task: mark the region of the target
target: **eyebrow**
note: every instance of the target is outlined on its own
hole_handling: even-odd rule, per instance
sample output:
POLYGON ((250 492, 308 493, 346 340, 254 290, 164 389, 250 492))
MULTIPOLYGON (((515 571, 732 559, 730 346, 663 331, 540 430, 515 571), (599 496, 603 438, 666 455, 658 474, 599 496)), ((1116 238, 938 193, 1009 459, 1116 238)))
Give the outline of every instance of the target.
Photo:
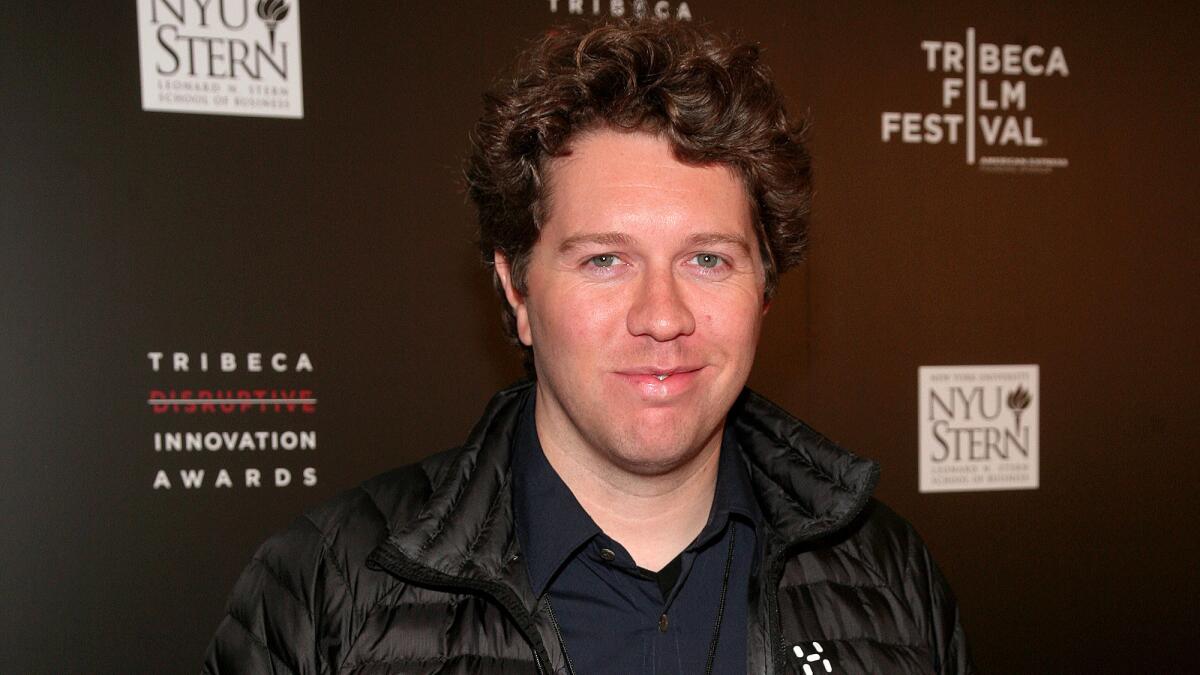
MULTIPOLYGON (((635 239, 624 233, 614 231, 571 236, 564 240, 558 247, 559 253, 567 253, 575 249, 586 245, 615 246, 623 246, 631 244, 635 239)), ((690 235, 686 240, 689 247, 701 247, 720 244, 736 246, 749 256, 751 247, 744 236, 713 232, 702 232, 690 235)))
POLYGON ((632 243, 633 238, 621 232, 602 232, 597 233, 571 236, 565 239, 558 247, 559 253, 567 253, 574 249, 590 244, 605 246, 623 246, 632 243))
POLYGON ((741 249, 745 254, 749 255, 751 251, 749 244, 745 237, 741 235, 734 235, 722 233, 696 233, 689 236, 687 240, 689 246, 698 246, 700 247, 717 244, 726 244, 735 246, 741 249))

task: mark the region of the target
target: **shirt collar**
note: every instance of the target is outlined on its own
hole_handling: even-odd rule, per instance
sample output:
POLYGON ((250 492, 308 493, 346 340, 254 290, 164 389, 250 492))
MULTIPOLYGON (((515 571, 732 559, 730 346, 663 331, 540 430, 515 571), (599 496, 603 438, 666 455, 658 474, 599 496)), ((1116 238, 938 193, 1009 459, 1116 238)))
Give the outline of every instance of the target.
POLYGON ((523 405, 513 442, 512 465, 513 497, 517 534, 534 594, 540 597, 557 571, 585 543, 601 531, 547 460, 538 439, 534 415, 536 394, 531 390, 523 405))
MULTIPOLYGON (((584 509, 545 457, 538 437, 535 420, 536 393, 532 388, 522 407, 513 441, 512 464, 513 498, 516 531, 534 594, 540 596, 563 565, 586 543, 602 531, 584 509)), ((727 424, 723 434, 713 503, 707 523, 689 549, 699 548, 721 534, 732 515, 740 516, 756 528, 762 518, 739 445, 732 428, 727 424)))
POLYGON ((706 544, 722 532, 731 515, 739 516, 757 529, 757 523, 761 522, 762 516, 753 491, 748 470, 733 428, 727 424, 724 429, 719 459, 718 473, 713 503, 707 524, 689 548, 697 548, 706 544))

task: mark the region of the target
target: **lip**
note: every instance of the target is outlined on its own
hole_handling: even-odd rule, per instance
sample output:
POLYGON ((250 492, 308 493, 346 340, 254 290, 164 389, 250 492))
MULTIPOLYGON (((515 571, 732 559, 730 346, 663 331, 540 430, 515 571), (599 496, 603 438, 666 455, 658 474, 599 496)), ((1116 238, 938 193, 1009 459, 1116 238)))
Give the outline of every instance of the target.
POLYGON ((633 388, 644 399, 660 400, 670 398, 682 394, 693 386, 704 366, 676 366, 674 367, 639 367, 616 372, 615 375, 622 381, 633 388), (669 374, 665 380, 659 380, 657 375, 669 374))

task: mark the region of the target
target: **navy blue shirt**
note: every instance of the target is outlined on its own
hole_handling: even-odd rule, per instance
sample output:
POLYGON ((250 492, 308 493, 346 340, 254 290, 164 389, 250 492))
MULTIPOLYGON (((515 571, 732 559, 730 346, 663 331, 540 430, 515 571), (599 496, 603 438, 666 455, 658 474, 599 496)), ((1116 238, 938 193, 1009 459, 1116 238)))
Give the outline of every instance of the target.
POLYGON ((748 587, 756 559, 756 525, 761 519, 740 450, 728 429, 723 437, 714 499, 707 523, 695 540, 659 575, 638 567, 624 547, 599 529, 546 459, 539 442, 534 418, 535 397, 532 393, 525 403, 514 441, 512 466, 514 505, 517 534, 535 596, 547 596, 575 675, 591 675, 603 673, 703 674, 719 610, 722 614, 713 673, 744 673, 746 665, 748 587), (727 561, 730 571, 722 611, 720 605, 727 561))

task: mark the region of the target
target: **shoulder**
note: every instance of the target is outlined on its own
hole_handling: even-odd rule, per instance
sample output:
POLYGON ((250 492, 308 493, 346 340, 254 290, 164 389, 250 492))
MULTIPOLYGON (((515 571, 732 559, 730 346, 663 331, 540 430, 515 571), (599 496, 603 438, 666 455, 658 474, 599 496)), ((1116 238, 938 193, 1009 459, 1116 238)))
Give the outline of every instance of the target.
POLYGON ((341 493, 296 518, 290 526, 268 538, 255 553, 231 591, 226 611, 209 647, 204 669, 206 673, 274 671, 280 662, 294 672, 315 672, 328 664, 340 662, 382 597, 401 583, 389 576, 369 571, 364 563, 372 551, 387 538, 392 527, 419 512, 441 467, 452 450, 419 463, 389 471, 341 493))
POLYGON ((852 523, 834 535, 809 544, 788 557, 780 587, 785 633, 791 625, 796 635, 820 635, 832 642, 855 642, 854 652, 864 659, 895 658, 910 665, 885 668, 862 666, 863 671, 916 672, 960 673, 973 672, 954 596, 918 533, 910 523, 880 501, 872 499, 852 523), (813 613, 804 608, 813 606, 821 608, 813 613))
POLYGON ((909 522, 881 501, 871 498, 858 516, 845 527, 801 550, 798 555, 813 557, 824 565, 819 566, 835 571, 837 577, 829 580, 859 586, 903 586, 915 575, 924 574, 924 568, 930 561, 927 549, 919 534, 909 522))
POLYGON ((313 561, 331 564, 344 578, 363 567, 369 554, 389 537, 389 533, 401 531, 425 515, 437 487, 452 484, 451 491, 459 490, 466 483, 479 457, 481 445, 497 433, 491 427, 496 417, 504 417, 501 426, 510 422, 530 384, 521 383, 497 394, 464 445, 438 453, 418 462, 383 473, 339 494, 306 512, 285 529, 266 541, 255 556, 255 561, 274 559, 283 564, 313 566, 313 561))
POLYGON ((887 582, 896 583, 913 573, 915 567, 928 559, 927 548, 913 525, 881 501, 872 498, 863 512, 847 530, 840 543, 841 547, 855 551, 864 561, 868 561, 887 582))
POLYGON ((254 557, 259 558, 267 555, 294 560, 308 556, 325 557, 333 556, 335 564, 340 563, 347 568, 360 566, 372 550, 385 540, 390 532, 416 517, 427 501, 443 469, 462 449, 457 448, 439 453, 419 462, 390 470, 340 493, 303 513, 287 528, 269 538, 254 557))

